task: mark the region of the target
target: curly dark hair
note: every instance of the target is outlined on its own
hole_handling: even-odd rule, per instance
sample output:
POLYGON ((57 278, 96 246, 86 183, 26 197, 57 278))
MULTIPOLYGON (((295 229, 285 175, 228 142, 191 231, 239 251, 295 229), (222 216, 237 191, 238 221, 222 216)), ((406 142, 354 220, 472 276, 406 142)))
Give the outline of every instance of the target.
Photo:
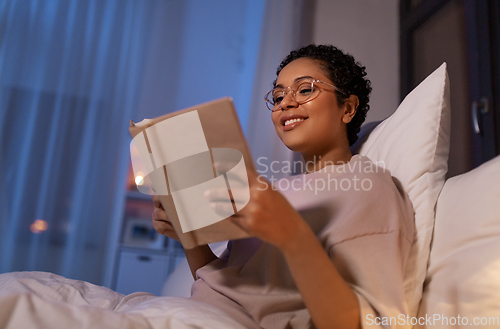
MULTIPOLYGON (((370 80, 366 79, 366 75, 365 67, 355 60, 352 55, 344 53, 342 50, 330 45, 316 45, 312 44, 291 52, 280 64, 277 70, 276 75, 278 76, 282 69, 294 60, 304 57, 319 61, 322 65, 326 75, 334 84, 337 87, 343 91, 346 95, 336 91, 336 94, 339 105, 343 104, 349 95, 356 95, 359 100, 359 105, 356 113, 352 120, 347 124, 347 133, 350 146, 357 141, 360 128, 370 107, 368 103, 370 94, 372 89, 370 80)), ((276 85, 276 79, 273 84, 276 85)))

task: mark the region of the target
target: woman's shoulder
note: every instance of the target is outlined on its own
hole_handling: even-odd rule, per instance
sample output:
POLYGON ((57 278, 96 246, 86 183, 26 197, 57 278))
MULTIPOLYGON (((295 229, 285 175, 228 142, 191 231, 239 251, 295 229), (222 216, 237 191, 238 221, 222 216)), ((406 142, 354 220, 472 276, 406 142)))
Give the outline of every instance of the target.
MULTIPOLYGON (((409 198, 398 178, 392 176, 384 161, 372 161, 369 157, 361 155, 354 155, 350 162, 346 164, 343 172, 342 179, 349 177, 353 182, 355 180, 359 182, 359 189, 350 189, 354 192, 361 190, 363 193, 352 193, 352 198, 357 195, 363 199, 364 203, 367 207, 371 203, 381 204, 390 202, 397 203, 409 203, 409 198)), ((336 168, 338 173, 340 168, 336 168)))
POLYGON ((358 174, 364 179, 368 179, 371 183, 371 187, 370 191, 379 199, 388 193, 399 199, 406 201, 410 201, 401 183, 396 177, 392 176, 391 172, 384 161, 373 161, 366 156, 356 155, 359 166, 358 174))
POLYGON ((351 160, 349 170, 337 177, 344 179, 350 178, 351 182, 357 181, 357 186, 352 184, 350 189, 343 191, 342 196, 342 203, 336 203, 336 219, 331 222, 331 228, 330 245, 336 244, 342 241, 360 238, 375 234, 387 234, 393 232, 398 232, 408 241, 412 240, 414 222, 413 217, 414 213, 412 204, 399 181, 395 178, 382 162, 375 162, 365 156, 357 155, 351 160))
POLYGON ((327 165, 321 170, 317 173, 344 174, 360 174, 379 175, 383 176, 388 174, 389 176, 390 173, 383 161, 372 161, 369 157, 362 155, 357 154, 351 157, 349 162, 333 165, 327 165))
MULTIPOLYGON (((394 187, 394 179, 383 161, 373 161, 367 156, 357 154, 353 156, 349 162, 342 164, 330 165, 326 166, 321 170, 316 173, 312 174, 315 179, 327 179, 340 181, 347 185, 347 181, 354 182, 358 182, 360 189, 365 192, 386 187, 394 187)), ((353 191, 358 191, 359 189, 354 188, 353 191)))
POLYGON ((333 197, 337 198, 346 196, 364 198, 371 194, 379 197, 388 190, 396 190, 397 188, 395 181, 391 175, 390 171, 386 169, 385 164, 381 162, 375 162, 366 156, 358 155, 354 155, 349 162, 341 164, 328 165, 318 171, 312 173, 296 175, 283 178, 273 183, 273 187, 287 196, 304 201, 310 197, 317 201, 324 198, 327 199, 333 197))

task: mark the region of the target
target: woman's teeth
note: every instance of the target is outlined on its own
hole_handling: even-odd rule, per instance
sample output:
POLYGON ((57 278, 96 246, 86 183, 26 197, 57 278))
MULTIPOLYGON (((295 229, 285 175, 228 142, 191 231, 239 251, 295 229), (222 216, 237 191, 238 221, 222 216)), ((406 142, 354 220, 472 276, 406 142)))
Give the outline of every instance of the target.
POLYGON ((290 119, 285 121, 285 126, 292 124, 296 122, 302 121, 305 119, 301 118, 297 118, 295 119, 290 119))

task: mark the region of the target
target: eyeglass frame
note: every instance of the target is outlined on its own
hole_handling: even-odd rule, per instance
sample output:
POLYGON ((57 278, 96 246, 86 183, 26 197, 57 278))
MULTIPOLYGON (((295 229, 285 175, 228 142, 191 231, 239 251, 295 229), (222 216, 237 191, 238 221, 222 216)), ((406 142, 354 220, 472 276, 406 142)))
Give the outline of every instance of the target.
MULTIPOLYGON (((319 96, 319 92, 313 99, 309 98, 304 101, 300 102, 296 100, 295 95, 295 94, 297 90, 292 90, 292 86, 288 86, 290 87, 283 88, 284 94, 283 98, 284 98, 292 91, 291 95, 293 100, 297 102, 299 105, 315 99, 315 98, 319 96), (284 91, 288 89, 291 90, 287 92, 284 91)), ((336 91, 346 96, 347 96, 347 94, 335 86, 329 83, 316 79, 308 79, 305 81, 310 81, 311 85, 311 86, 314 90, 314 84, 318 82, 330 87, 336 91)), ((282 111, 283 109, 280 104, 277 109, 273 109, 277 106, 275 105, 274 104, 271 109, 268 105, 272 105, 272 104, 269 100, 268 97, 273 91, 277 89, 276 87, 272 89, 265 95, 264 99, 266 103, 267 108, 272 112, 278 111, 281 107, 282 111)))

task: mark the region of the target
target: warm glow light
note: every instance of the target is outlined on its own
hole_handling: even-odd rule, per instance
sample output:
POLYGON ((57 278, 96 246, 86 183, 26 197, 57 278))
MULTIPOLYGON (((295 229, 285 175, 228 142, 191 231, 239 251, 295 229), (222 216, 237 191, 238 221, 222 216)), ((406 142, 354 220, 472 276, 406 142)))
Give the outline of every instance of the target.
POLYGON ((144 180, 143 176, 142 176, 139 175, 135 177, 135 182, 138 186, 142 186, 144 184, 144 180))
POLYGON ((30 225, 30 229, 32 233, 38 234, 43 232, 47 230, 48 226, 47 222, 43 220, 39 219, 37 219, 30 225))

